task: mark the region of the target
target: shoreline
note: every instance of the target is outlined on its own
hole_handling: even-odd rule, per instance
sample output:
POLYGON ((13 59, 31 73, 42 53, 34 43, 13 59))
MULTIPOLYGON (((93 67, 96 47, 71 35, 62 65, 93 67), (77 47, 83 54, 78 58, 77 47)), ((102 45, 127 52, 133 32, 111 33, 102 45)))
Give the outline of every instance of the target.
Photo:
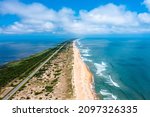
POLYGON ((74 96, 76 100, 93 100, 97 99, 96 96, 96 94, 94 90, 93 89, 93 76, 88 67, 83 61, 81 58, 80 52, 78 48, 76 47, 75 42, 74 40, 73 45, 74 58, 73 62, 74 60, 73 71, 73 78, 74 92, 74 96))

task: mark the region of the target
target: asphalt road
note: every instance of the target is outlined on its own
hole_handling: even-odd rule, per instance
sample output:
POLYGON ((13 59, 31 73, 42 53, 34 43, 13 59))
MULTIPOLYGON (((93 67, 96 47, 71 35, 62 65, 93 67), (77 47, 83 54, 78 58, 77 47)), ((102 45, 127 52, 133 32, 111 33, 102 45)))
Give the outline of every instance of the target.
POLYGON ((39 66, 28 76, 21 82, 12 90, 7 94, 3 97, 3 100, 9 100, 21 87, 29 80, 36 74, 36 72, 40 70, 49 60, 63 48, 66 44, 67 43, 64 44, 57 50, 47 59, 43 62, 42 62, 40 66, 39 66))

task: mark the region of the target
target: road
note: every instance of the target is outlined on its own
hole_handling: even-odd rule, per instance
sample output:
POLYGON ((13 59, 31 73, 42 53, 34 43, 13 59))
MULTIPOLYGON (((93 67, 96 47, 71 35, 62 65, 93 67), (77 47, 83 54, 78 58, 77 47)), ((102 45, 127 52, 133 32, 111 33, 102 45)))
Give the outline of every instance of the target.
POLYGON ((38 71, 49 61, 52 57, 56 54, 65 46, 67 42, 65 43, 57 50, 47 59, 43 62, 42 62, 40 66, 39 66, 28 76, 20 83, 12 90, 7 94, 3 97, 3 100, 7 100, 11 98, 24 84, 34 76, 37 72, 38 71))

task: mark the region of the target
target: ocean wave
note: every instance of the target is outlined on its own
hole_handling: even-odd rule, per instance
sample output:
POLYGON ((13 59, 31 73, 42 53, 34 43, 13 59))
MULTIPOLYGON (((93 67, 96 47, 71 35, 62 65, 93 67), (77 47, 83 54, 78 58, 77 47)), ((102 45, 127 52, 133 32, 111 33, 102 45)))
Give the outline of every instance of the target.
POLYGON ((85 47, 87 48, 83 48, 83 45, 80 41, 80 39, 76 39, 78 40, 75 40, 75 42, 78 46, 80 49, 82 53, 88 53, 89 52, 89 48, 85 47))
POLYGON ((79 47, 83 47, 83 46, 79 40, 81 39, 77 39, 76 42, 79 47))
POLYGON ((82 54, 82 56, 88 57, 92 55, 89 54, 82 54))
POLYGON ((101 89, 100 92, 102 96, 103 94, 104 98, 102 99, 107 100, 117 100, 117 96, 116 96, 108 91, 109 90, 101 89))
POLYGON ((83 47, 83 46, 79 40, 81 39, 77 39, 76 42, 79 48, 80 52, 82 56, 87 57, 92 56, 89 54, 90 50, 88 47, 83 47))
POLYGON ((82 54, 87 54, 91 51, 90 50, 89 48, 83 48, 81 49, 80 49, 82 54))
POLYGON ((119 87, 120 87, 117 83, 113 81, 110 75, 109 74, 106 80, 107 80, 106 84, 107 83, 112 86, 119 87))
POLYGON ((84 58, 86 57, 81 57, 81 58, 83 61, 92 62, 92 60, 90 59, 84 58))
POLYGON ((83 48, 83 46, 79 40, 81 39, 77 39, 76 42, 79 48, 81 54, 81 58, 83 61, 92 62, 93 62, 91 59, 85 58, 91 56, 89 53, 90 51, 90 49, 86 47, 87 48, 83 48))
POLYGON ((100 76, 104 76, 103 72, 106 71, 106 67, 107 67, 106 63, 102 62, 100 63, 102 64, 94 63, 94 64, 96 68, 97 69, 96 74, 100 76))
POLYGON ((107 64, 106 63, 102 61, 101 64, 95 63, 94 64, 97 70, 96 73, 97 75, 102 77, 107 81, 105 82, 111 86, 120 87, 119 84, 114 81, 113 80, 110 74, 106 73, 107 68, 107 64))

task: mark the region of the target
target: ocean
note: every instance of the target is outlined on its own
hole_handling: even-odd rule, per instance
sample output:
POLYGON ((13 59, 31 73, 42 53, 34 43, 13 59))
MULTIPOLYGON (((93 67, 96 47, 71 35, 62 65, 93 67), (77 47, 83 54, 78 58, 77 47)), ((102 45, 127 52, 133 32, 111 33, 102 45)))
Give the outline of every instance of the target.
POLYGON ((150 36, 107 36, 102 36, 104 37, 88 38, 78 39, 76 43, 80 51, 81 55, 82 58, 87 65, 91 71, 94 77, 94 83, 93 83, 95 90, 96 94, 101 98, 99 99, 110 100, 150 100, 150 36))
POLYGON ((8 63, 9 62, 15 61, 29 56, 37 53, 49 48, 53 47, 62 42, 71 38, 57 36, 43 35, 0 35, 0 66, 1 66, 8 63))

